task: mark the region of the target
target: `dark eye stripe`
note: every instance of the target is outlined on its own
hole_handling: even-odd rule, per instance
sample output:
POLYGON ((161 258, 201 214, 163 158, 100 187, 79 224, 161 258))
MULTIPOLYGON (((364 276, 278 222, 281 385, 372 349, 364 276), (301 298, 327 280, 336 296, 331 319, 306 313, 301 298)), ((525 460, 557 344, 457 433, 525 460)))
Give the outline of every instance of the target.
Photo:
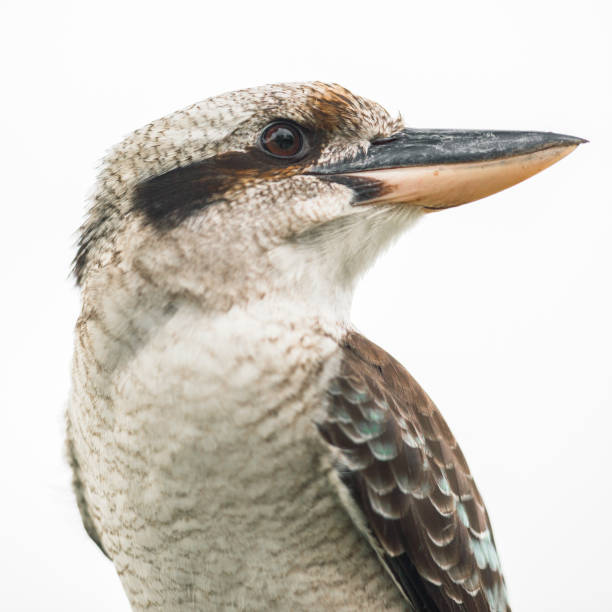
MULTIPOLYGON (((132 202, 134 210, 144 213, 148 222, 161 230, 168 230, 178 225, 192 214, 226 198, 236 197, 229 194, 253 183, 287 177, 300 173, 303 169, 302 165, 285 163, 285 158, 277 160, 256 146, 244 151, 232 151, 178 168, 144 180, 135 187, 132 202)), ((294 158, 286 158, 290 162, 294 158)))
POLYGON ((304 129, 287 120, 278 120, 267 126, 259 135, 257 145, 241 151, 230 151, 168 171, 160 175, 149 177, 136 185, 132 198, 132 210, 143 214, 147 222, 161 231, 170 230, 192 215, 215 203, 239 197, 240 190, 250 185, 265 181, 272 181, 302 173, 320 155, 322 144, 320 136, 304 129), (287 125, 298 132, 299 138, 297 154, 286 155, 287 150, 292 153, 296 145, 290 140, 285 142, 283 131, 277 135, 283 155, 275 155, 264 148, 261 137, 270 127, 287 125))

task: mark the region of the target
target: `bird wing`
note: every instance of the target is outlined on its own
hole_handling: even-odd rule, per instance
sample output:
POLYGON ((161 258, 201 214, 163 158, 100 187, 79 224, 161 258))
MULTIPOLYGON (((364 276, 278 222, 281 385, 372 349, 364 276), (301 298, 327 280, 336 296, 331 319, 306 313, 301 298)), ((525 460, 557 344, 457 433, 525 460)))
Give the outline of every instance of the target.
POLYGON ((382 349, 355 332, 349 332, 342 343, 343 358, 339 374, 331 382, 327 392, 328 404, 325 418, 317 424, 320 432, 334 451, 337 486, 344 489, 340 496, 350 513, 365 533, 398 586, 416 610, 470 612, 509 610, 504 582, 487 512, 462 453, 436 406, 407 371, 382 349))

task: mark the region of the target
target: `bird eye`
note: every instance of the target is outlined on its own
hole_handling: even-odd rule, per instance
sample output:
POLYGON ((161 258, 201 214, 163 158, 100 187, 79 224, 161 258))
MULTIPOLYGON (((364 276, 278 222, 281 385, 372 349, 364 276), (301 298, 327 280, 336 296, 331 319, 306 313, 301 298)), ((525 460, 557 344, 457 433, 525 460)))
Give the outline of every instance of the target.
POLYGON ((301 129, 295 124, 285 121, 278 121, 268 125, 262 132, 260 138, 260 144, 262 149, 271 156, 279 158, 295 158, 305 151, 305 140, 301 129))

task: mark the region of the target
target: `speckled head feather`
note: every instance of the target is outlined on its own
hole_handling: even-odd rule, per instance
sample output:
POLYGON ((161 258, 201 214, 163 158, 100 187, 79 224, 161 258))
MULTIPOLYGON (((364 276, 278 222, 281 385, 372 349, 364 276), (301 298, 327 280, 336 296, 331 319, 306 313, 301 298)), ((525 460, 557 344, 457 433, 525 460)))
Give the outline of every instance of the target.
MULTIPOLYGON (((309 167, 349 157, 352 151, 367 148, 372 140, 392 134, 401 127, 401 120, 391 118, 380 105, 355 95, 338 85, 313 82, 271 85, 228 93, 202 101, 151 123, 130 135, 105 158, 92 206, 81 232, 74 270, 79 285, 91 267, 97 268, 124 250, 117 247, 118 237, 130 227, 150 222, 160 231, 170 231, 190 216, 202 212, 207 205, 262 197, 276 198, 271 184, 277 185, 279 194, 286 193, 289 184, 284 179, 295 178, 300 192, 307 188, 310 200, 316 190, 329 191, 330 187, 315 178, 305 176, 309 167), (309 154, 297 164, 287 165, 264 155, 257 148, 258 135, 266 125, 276 118, 293 120, 309 131, 312 142, 309 154)), ((286 237, 327 219, 323 216, 310 224, 285 228, 286 237)))

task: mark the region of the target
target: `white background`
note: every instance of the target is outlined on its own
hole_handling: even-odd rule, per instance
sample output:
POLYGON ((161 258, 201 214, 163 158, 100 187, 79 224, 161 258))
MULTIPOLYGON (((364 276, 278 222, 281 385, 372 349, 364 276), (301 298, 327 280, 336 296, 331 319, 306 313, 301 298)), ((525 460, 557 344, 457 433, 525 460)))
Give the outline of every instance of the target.
POLYGON ((355 300, 354 321, 362 331, 402 361, 436 401, 460 441, 487 502, 515 610, 603 610, 611 606, 611 511, 612 307, 611 272, 612 22, 606 1, 411 2, 303 2, 22 2, 4 10, 2 21, 1 178, 2 382, 0 389, 0 462, 1 478, 0 577, 2 610, 128 611, 128 605, 112 566, 86 537, 72 499, 63 453, 63 410, 68 391, 73 326, 80 299, 68 275, 75 237, 95 175, 96 162, 110 146, 136 127, 197 100, 229 90, 271 82, 319 79, 336 82, 378 101, 416 127, 528 129, 564 132, 592 140, 555 166, 523 184, 481 202, 429 216, 383 257, 363 282, 355 300))

